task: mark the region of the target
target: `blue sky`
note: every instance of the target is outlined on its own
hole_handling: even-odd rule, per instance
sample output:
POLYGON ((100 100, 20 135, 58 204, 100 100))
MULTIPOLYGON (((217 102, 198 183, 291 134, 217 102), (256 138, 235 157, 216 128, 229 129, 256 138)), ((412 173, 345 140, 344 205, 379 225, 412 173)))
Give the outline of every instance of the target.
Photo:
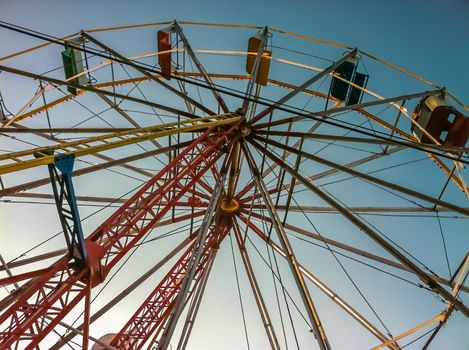
MULTIPOLYGON (((467 45, 469 4, 468 0, 360 1, 333 0, 329 1, 177 1, 43 1, 0 1, 0 19, 56 36, 61 36, 84 29, 171 20, 258 25, 265 25, 359 48, 393 63, 448 89, 467 104, 469 100, 468 79, 469 46, 467 45)), ((245 346, 233 280, 230 254, 221 255, 214 271, 214 277, 207 291, 207 298, 219 298, 220 303, 202 310, 201 319, 207 323, 213 322, 215 331, 206 331, 211 327, 202 327, 200 335, 194 337, 192 346, 196 349, 216 348, 216 341, 225 340, 234 350, 245 346), (224 310, 238 312, 229 325, 224 317, 224 310), (217 332, 224 325, 233 327, 231 333, 217 332), (216 285, 226 285, 224 292, 220 294, 216 285)), ((389 311, 387 322, 399 325, 399 312, 390 312, 396 304, 385 305, 395 292, 400 294, 404 316, 414 305, 416 318, 402 321, 408 328, 438 312, 438 307, 430 311, 425 308, 430 297, 422 293, 422 300, 415 300, 414 291, 404 286, 394 292, 392 282, 373 272, 367 272, 351 263, 348 267, 364 288, 372 290, 372 284, 382 283, 382 293, 376 288, 373 301, 383 313, 389 311)), ((434 256, 441 249, 432 246, 437 240, 428 240, 428 251, 422 248, 427 230, 435 230, 435 222, 431 219, 413 220, 371 219, 376 226, 396 233, 393 237, 414 251, 429 264, 437 260, 434 267, 443 270, 442 256, 434 256)), ((3 232, 28 232, 32 221, 44 237, 58 231, 59 227, 53 208, 41 208, 29 213, 31 220, 19 220, 21 211, 30 210, 28 206, 14 208, 3 206, 1 214, 2 247, 13 243, 17 237, 3 232)), ((467 319, 457 313, 435 342, 434 348, 465 349, 469 343, 467 319)), ((317 263, 317 271, 340 291, 346 293, 350 286, 327 267, 335 263, 328 254, 316 251, 312 256, 300 241, 295 241, 299 254, 313 266, 317 263)), ((40 42, 12 32, 0 29, 0 57, 40 42)), ((467 220, 455 223, 447 221, 447 229, 455 232, 447 239, 458 257, 450 262, 453 267, 467 248, 467 220)), ((18 97, 24 81, 0 75, 0 89, 14 110, 25 100, 24 96, 18 97)), ((347 223, 336 218, 328 220, 318 216, 318 230, 328 232, 331 226, 343 230, 336 237, 349 241, 365 243, 365 239, 349 229, 347 223)), ((102 189, 101 195, 114 193, 115 188, 129 184, 117 179, 110 184, 103 178, 95 178, 95 186, 87 187, 87 178, 76 179, 78 187, 90 192, 102 189)), ((357 183, 332 189, 343 194, 347 200, 359 203, 361 199, 376 200, 376 193, 369 193, 357 183)), ((383 82, 370 79, 370 84, 378 91, 409 91, 401 77, 389 71, 389 86, 379 86, 383 82)), ((403 173, 417 177, 411 185, 425 191, 433 181, 442 181, 440 177, 418 181, 417 175, 424 178, 431 164, 421 168, 407 167, 403 173)), ((28 68, 55 67, 52 57, 47 56, 47 60, 31 62, 26 59, 6 61, 6 65, 28 68)), ((124 51, 147 45, 145 41, 122 45, 131 34, 101 36, 124 51)), ((333 323, 338 311, 323 296, 317 295, 319 305, 327 324, 333 323)), ((218 36, 216 43, 228 47, 235 46, 250 32, 243 32, 242 36, 218 36)), ((125 318, 128 305, 138 305, 139 299, 146 291, 140 291, 137 297, 117 310, 120 321, 125 318)), ((361 332, 350 328, 344 332, 355 340, 354 349, 361 349, 360 342, 361 332)), ((24 249, 0 247, 0 253, 11 259, 24 249)), ((211 45, 210 38, 201 30, 202 35, 195 39, 198 46, 211 45)), ((446 198, 467 205, 460 193, 452 190, 446 198)), ((99 215, 85 228, 89 231, 105 218, 109 211, 99 215)), ((398 170, 383 174, 384 178, 398 179, 402 173, 398 170)), ((263 328, 250 319, 252 334, 261 333, 263 328)), ((268 270, 259 267, 260 278, 268 285, 268 270)), ((138 266, 142 269, 152 264, 142 257, 138 266)), ((108 325, 100 324, 96 334, 110 330, 108 325)), ((297 45, 314 53, 315 47, 301 43, 297 45)), ((304 194, 298 197, 302 203, 307 203, 311 198, 304 194)), ((334 328, 329 337, 341 337, 340 331, 334 328)), ((251 298, 246 301, 248 310, 256 307, 251 298)), ((259 349, 266 345, 251 335, 259 349)), ((299 214, 291 216, 303 224, 304 220, 299 214)), ((83 208, 82 218, 94 208, 83 208)), ((359 304, 364 301, 354 295, 351 299, 359 304)), ((117 291, 124 281, 114 282, 117 291)), ((386 194, 380 193, 379 201, 383 202, 386 194)), ((351 321, 343 321, 344 325, 352 327, 351 321)), ((376 169, 387 164, 376 162, 376 169)), ((303 337, 303 344, 308 344, 309 337, 303 337)), ((145 252, 147 256, 153 253, 149 247, 145 252)), ((247 281, 243 280, 242 285, 248 290, 247 281)), ((337 153, 338 160, 347 155, 337 153)), ((30 94, 34 92, 35 86, 30 85, 30 94)), ((156 278, 145 287, 150 289, 156 278)), ((130 268, 123 276, 131 276, 130 268)), ((18 238, 27 245, 28 239, 18 238)), ((404 156, 413 159, 415 153, 404 156)), ((376 343, 367 339, 366 345, 376 343)), ((252 258, 261 266, 260 259, 252 258)), ((273 298, 272 291, 266 294, 273 298)), ((185 33, 193 33, 187 28, 185 33)), ((230 253, 226 245, 225 252, 230 253)), ((162 249, 169 249, 169 244, 162 249)))

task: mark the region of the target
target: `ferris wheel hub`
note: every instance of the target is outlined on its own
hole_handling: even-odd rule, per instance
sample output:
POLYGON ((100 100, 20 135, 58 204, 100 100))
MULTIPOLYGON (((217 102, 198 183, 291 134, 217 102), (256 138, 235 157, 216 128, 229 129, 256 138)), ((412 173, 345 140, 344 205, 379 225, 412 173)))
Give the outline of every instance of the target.
POLYGON ((234 214, 238 212, 240 208, 240 205, 238 201, 234 198, 229 199, 226 197, 221 199, 219 209, 220 212, 226 214, 234 214))
POLYGON ((246 124, 241 127, 241 133, 243 138, 244 138, 248 137, 251 133, 251 127, 248 125, 246 124))

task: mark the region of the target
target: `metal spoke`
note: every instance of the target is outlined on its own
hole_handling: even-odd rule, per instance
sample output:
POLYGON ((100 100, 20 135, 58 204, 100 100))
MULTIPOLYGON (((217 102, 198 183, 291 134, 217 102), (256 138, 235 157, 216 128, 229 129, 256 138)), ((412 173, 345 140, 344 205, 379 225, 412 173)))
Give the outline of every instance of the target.
MULTIPOLYGON (((398 262, 369 252, 343 243, 323 236, 318 235, 318 234, 293 225, 292 224, 284 223, 284 228, 321 242, 328 244, 360 256, 383 264, 395 268, 412 273, 412 270, 406 266, 398 262)), ((266 222, 271 222, 271 219, 255 212, 248 212, 244 211, 243 213, 255 219, 266 222)), ((442 284, 450 287, 454 287, 454 283, 450 280, 435 276, 435 280, 442 284)), ((468 293, 469 291, 469 287, 461 286, 461 291, 468 293)))
MULTIPOLYGON (((254 134, 258 135, 279 136, 296 137, 306 139, 341 141, 344 142, 360 143, 382 145, 396 145, 398 144, 391 139, 381 139, 365 138, 345 136, 310 133, 272 130, 256 130, 254 134)), ((469 152, 469 148, 459 147, 452 147, 441 145, 425 143, 419 143, 410 141, 408 142, 402 142, 397 145, 406 145, 426 148, 448 152, 460 152, 462 153, 469 152)))
POLYGON ((408 267, 415 274, 429 287, 453 305, 467 317, 469 317, 469 309, 459 300, 454 297, 431 276, 426 273, 417 266, 397 249, 361 220, 355 216, 347 209, 330 196, 323 190, 317 186, 310 180, 296 171, 290 166, 281 160, 269 151, 259 146, 257 143, 253 142, 254 146, 269 157, 273 161, 278 163, 301 183, 302 183, 320 198, 343 214, 346 219, 367 235, 402 263, 408 267))
MULTIPOLYGON (((273 140, 258 136, 253 135, 254 140, 255 139, 271 145, 296 154, 301 155, 301 157, 309 159, 332 168, 334 168, 340 171, 362 179, 400 192, 423 200, 433 204, 442 206, 464 215, 469 216, 469 210, 466 209, 440 199, 429 196, 416 191, 375 177, 343 166, 325 159, 283 144, 273 140)), ((256 147, 260 150, 260 144, 255 143, 256 147)))
MULTIPOLYGON (((358 104, 341 107, 334 108, 324 111, 320 111, 308 113, 286 118, 284 118, 267 123, 253 125, 253 129, 263 128, 281 125, 306 119, 317 119, 317 117, 327 117, 334 114, 339 113, 346 111, 353 110, 359 110, 363 109, 367 107, 380 105, 385 104, 394 104, 395 102, 417 98, 441 94, 444 92, 444 89, 438 89, 436 90, 426 91, 418 93, 403 95, 390 98, 375 100, 358 104)), ((282 110, 282 107, 278 107, 278 109, 282 110)))
MULTIPOLYGON (((366 163, 394 153, 400 151, 404 149, 404 147, 401 146, 388 150, 387 154, 383 153, 373 154, 349 163, 344 165, 349 168, 353 168, 366 163)), ((310 180, 315 181, 323 178, 329 176, 339 173, 339 169, 329 169, 308 177, 310 180)), ((290 188, 290 185, 284 185, 280 188, 269 188, 269 193, 272 194, 277 192, 286 190, 287 192, 290 188)), ((244 196, 253 186, 253 183, 251 183, 242 190, 239 194, 240 197, 244 196)), ((273 169, 279 166, 276 162, 272 165, 263 173, 264 177, 268 170, 273 169)), ((243 203, 251 200, 251 196, 247 196, 241 200, 243 203)), ((253 198, 258 198, 260 195, 254 195, 253 198)), ((298 186, 298 183, 294 184, 298 186)))
MULTIPOLYGON (((303 265, 299 264, 299 269, 303 276, 305 277, 315 285, 327 296, 357 321, 366 329, 381 341, 384 342, 390 340, 384 335, 362 315, 339 296, 322 282, 307 269, 303 265)), ((244 216, 240 216, 241 220, 259 236, 263 240, 268 244, 281 256, 286 259, 288 258, 286 253, 280 246, 275 243, 261 230, 244 216)), ((395 344, 389 344, 389 348, 395 350, 400 348, 395 344)))
POLYGON ((184 46, 200 73, 203 78, 208 85, 219 105, 224 113, 228 113, 229 110, 225 102, 220 94, 217 90, 211 78, 202 64, 196 55, 184 34, 180 26, 175 21, 174 27, 179 36, 184 44, 184 46))
POLYGON ((225 159, 223 166, 220 172, 221 178, 217 181, 216 186, 213 191, 213 195, 210 200, 209 204, 195 242, 196 244, 190 259, 190 263, 187 269, 179 292, 175 302, 175 305, 164 330, 157 348, 159 350, 166 350, 170 343, 171 338, 183 309, 185 301, 195 274, 197 266, 200 260, 204 245, 212 220, 215 220, 214 215, 216 209, 218 208, 226 178, 229 162, 229 153, 225 159))
POLYGON ((250 285, 258 307, 259 313, 261 317, 267 337, 269 341, 271 348, 275 350, 280 350, 280 346, 278 342, 276 334, 267 308, 265 304, 264 299, 262 295, 249 258, 240 229, 239 225, 236 220, 236 218, 232 218, 234 223, 233 227, 245 270, 249 280, 250 285))
POLYGON ((209 115, 215 115, 216 113, 212 111, 203 105, 184 94, 170 85, 164 82, 160 79, 155 78, 153 74, 149 72, 140 66, 135 64, 130 60, 96 39, 89 34, 85 32, 81 32, 81 35, 95 44, 99 46, 108 52, 113 56, 118 58, 119 60, 132 67, 155 82, 162 86, 168 90, 182 98, 209 115))
POLYGON ((359 50, 356 48, 345 55, 340 59, 305 82, 286 95, 281 98, 276 102, 255 116, 249 123, 254 124, 264 117, 269 114, 280 106, 282 106, 292 98, 304 90, 317 81, 333 72, 335 69, 350 58, 355 56, 359 50))
POLYGON ((242 149, 257 186, 260 191, 265 204, 267 205, 269 214, 271 218, 275 230, 281 241, 282 247, 287 253, 288 257, 288 262, 301 296, 313 328, 313 332, 319 345, 322 350, 329 350, 330 346, 316 310, 306 285, 304 279, 299 270, 298 264, 288 238, 282 226, 281 221, 276 212, 270 196, 267 191, 267 187, 263 181, 255 164, 251 154, 247 148, 245 143, 242 143, 242 149))
POLYGON ((210 256, 208 259, 207 266, 205 267, 201 277, 196 283, 197 284, 194 288, 196 287, 192 302, 189 308, 184 324, 183 329, 178 342, 177 350, 184 350, 186 347, 188 342, 195 323, 196 317, 202 301, 204 292, 207 284, 210 273, 214 263, 217 252, 217 248, 210 251, 210 256))
MULTIPOLYGON (((75 88, 113 97, 138 103, 159 109, 178 115, 185 116, 189 118, 198 118, 198 116, 175 108, 170 107, 166 105, 160 104, 142 99, 118 93, 111 92, 90 86, 81 85, 70 82, 41 75, 30 72, 9 67, 0 65, 0 71, 3 71, 22 76, 38 80, 46 81, 54 85, 75 87, 75 88)), ((212 113, 213 116, 215 113, 212 113)))

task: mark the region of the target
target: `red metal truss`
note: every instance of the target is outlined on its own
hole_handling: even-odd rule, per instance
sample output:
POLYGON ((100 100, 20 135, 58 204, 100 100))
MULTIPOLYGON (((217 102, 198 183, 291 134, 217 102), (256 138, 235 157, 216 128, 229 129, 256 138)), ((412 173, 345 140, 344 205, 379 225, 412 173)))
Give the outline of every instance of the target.
POLYGON ((95 286, 102 282, 110 271, 125 255, 133 247, 165 216, 171 208, 184 194, 192 189, 202 176, 210 169, 226 150, 237 126, 233 126, 227 130, 214 129, 207 130, 186 148, 127 201, 86 239, 89 261, 87 266, 77 266, 72 264, 68 256, 64 257, 50 267, 46 273, 30 281, 5 302, 0 303, 2 310, 6 309, 0 316, 0 349, 33 349, 85 296, 87 285, 95 286))
MULTIPOLYGON (((156 334, 158 327, 162 326, 172 310, 179 292, 196 244, 194 241, 182 255, 176 263, 160 282, 111 342, 110 345, 119 349, 132 349, 137 350, 142 348, 152 334, 156 334)), ((196 273, 194 279, 198 280, 211 259, 217 251, 219 245, 228 233, 231 227, 231 221, 226 217, 219 218, 213 221, 208 235, 205 241, 201 257, 196 269, 196 273)))

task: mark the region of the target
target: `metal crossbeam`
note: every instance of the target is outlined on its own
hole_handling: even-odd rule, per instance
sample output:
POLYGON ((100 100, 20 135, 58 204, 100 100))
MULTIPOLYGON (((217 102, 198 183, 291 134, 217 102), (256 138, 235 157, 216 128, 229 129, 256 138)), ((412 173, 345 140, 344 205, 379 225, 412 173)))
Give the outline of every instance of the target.
POLYGON ((16 171, 53 163, 55 158, 53 155, 47 154, 53 151, 62 151, 61 155, 72 155, 79 157, 133 144, 139 142, 184 132, 190 132, 238 122, 242 118, 229 114, 221 115, 187 120, 131 130, 82 139, 77 141, 66 142, 55 145, 8 153, 0 155, 0 161, 10 161, 6 164, 0 165, 0 174, 10 173, 16 171), (32 157, 38 154, 43 155, 37 159, 32 157))
POLYGON ((82 31, 81 34, 84 37, 105 50, 115 57, 120 61, 132 67, 141 73, 165 88, 175 94, 181 97, 188 102, 209 115, 215 115, 215 113, 202 104, 198 102, 161 80, 155 77, 154 76, 151 71, 147 70, 141 66, 136 64, 129 59, 115 51, 86 32, 82 31))

